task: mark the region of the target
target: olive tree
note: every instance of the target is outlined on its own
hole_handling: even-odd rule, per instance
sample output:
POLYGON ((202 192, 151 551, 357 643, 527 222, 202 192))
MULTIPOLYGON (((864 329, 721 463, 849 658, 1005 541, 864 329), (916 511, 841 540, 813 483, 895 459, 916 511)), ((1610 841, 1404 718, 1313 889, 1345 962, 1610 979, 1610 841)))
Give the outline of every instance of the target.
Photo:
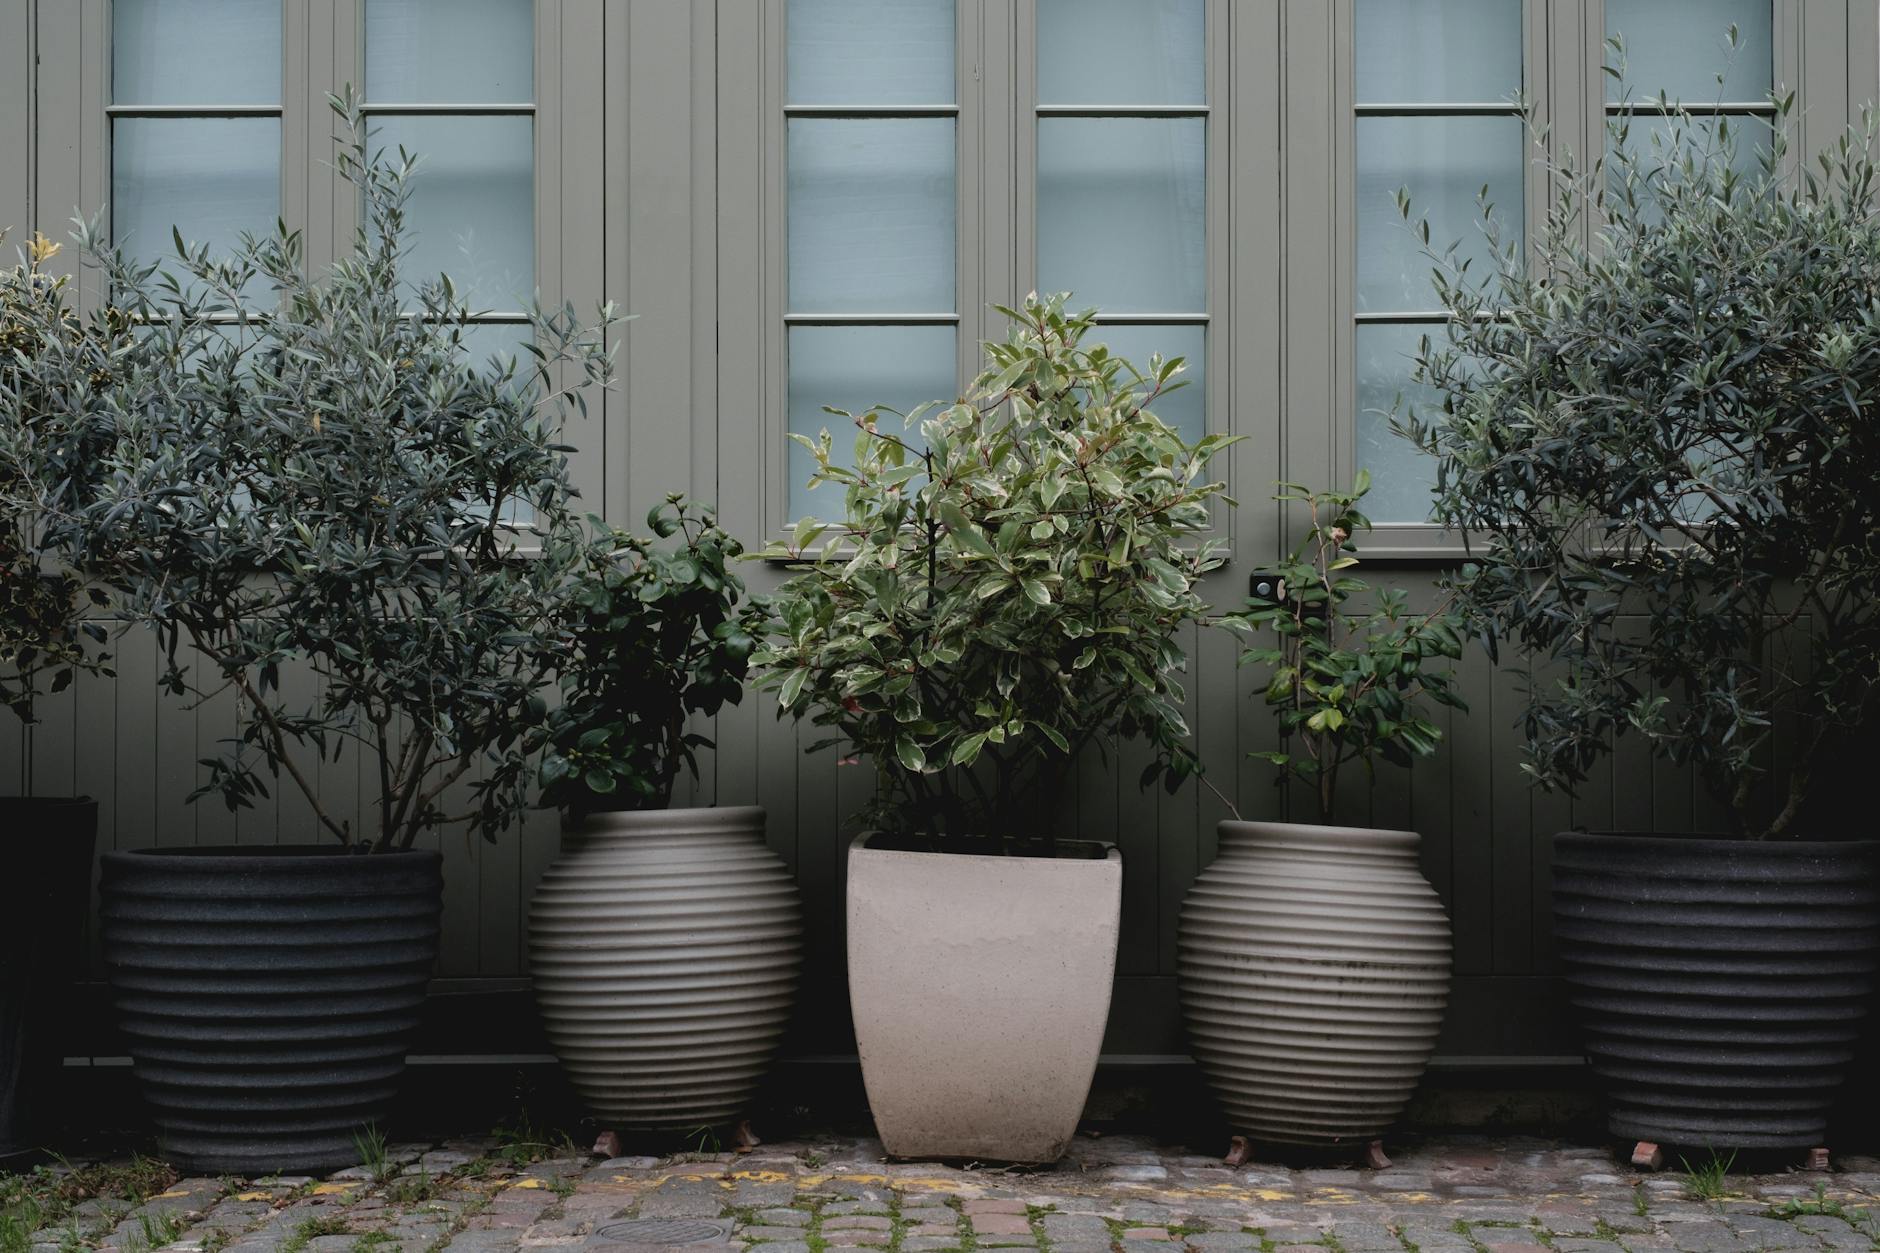
POLYGON ((1555 168, 1559 193, 1525 254, 1504 242, 1492 273, 1472 276, 1450 250, 1432 249, 1449 329, 1425 341, 1416 374, 1442 397, 1438 407, 1403 414, 1399 428, 1437 460, 1436 519, 1470 539, 1471 559, 1456 586, 1489 647, 1508 641, 1531 653, 1537 673, 1523 717, 1529 770, 1542 785, 1572 788, 1618 736, 1640 736, 1669 761, 1694 764, 1745 835, 1796 835, 1824 751, 1870 722, 1880 695, 1880 249, 1871 119, 1806 163, 1790 151, 1793 96, 1777 98, 1773 127, 1694 115, 1662 100, 1614 120, 1606 158, 1586 169, 1555 168))
POLYGON ((572 310, 534 313, 529 363, 472 359, 465 335, 470 313, 446 278, 410 273, 405 246, 414 157, 373 151, 356 103, 334 99, 351 134, 338 169, 361 190, 364 218, 350 252, 317 274, 304 267, 297 233, 248 238, 225 259, 183 244, 164 266, 141 265, 89 238, 117 303, 134 314, 146 339, 106 463, 107 481, 87 519, 98 575, 114 589, 122 616, 155 629, 167 661, 161 681, 179 697, 233 696, 239 715, 199 794, 219 794, 231 808, 249 804, 285 778, 303 794, 320 829, 343 844, 392 850, 443 824, 466 820, 491 836, 525 806, 531 733, 546 714, 543 694, 562 656, 556 614, 588 539, 573 508, 563 418, 584 406, 582 387, 606 382, 611 364, 600 335, 614 315, 604 306, 598 329, 582 327, 572 310), (321 790, 311 762, 360 754, 370 816, 360 827, 321 790), (294 671, 311 672, 312 685, 283 682, 294 671))

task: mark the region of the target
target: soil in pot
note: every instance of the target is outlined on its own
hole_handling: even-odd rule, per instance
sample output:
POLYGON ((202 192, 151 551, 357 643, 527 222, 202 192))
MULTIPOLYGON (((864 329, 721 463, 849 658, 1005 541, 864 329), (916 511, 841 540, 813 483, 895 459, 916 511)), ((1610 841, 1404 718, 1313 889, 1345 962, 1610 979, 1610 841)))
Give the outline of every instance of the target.
POLYGON ((1564 833, 1556 838, 1553 861, 1555 936, 1587 1054, 1607 1100, 1609 1128, 1621 1140, 1699 1149, 1813 1148, 1825 1144, 1829 1118, 1859 1051, 1880 965, 1880 843, 1722 840, 1694 837, 1564 833))
POLYGON ((1419 870, 1415 832, 1231 821, 1219 824, 1220 855, 1198 878, 1182 907, 1178 967, 1184 1016, 1194 1054, 1235 1131, 1261 1143, 1326 1147, 1365 1144, 1378 1139, 1399 1117, 1421 1078, 1441 1028, 1449 989, 1452 949, 1449 923, 1439 898, 1419 870))
POLYGON ((383 1119, 395 1094, 437 954, 442 890, 441 857, 431 850, 354 856, 335 848, 177 848, 105 853, 101 860, 102 934, 117 1023, 128 1041, 138 1085, 156 1125, 162 1155, 194 1173, 315 1173, 357 1164, 359 1130, 383 1119))
POLYGON ((1122 861, 1114 847, 1061 841, 1057 858, 914 852, 865 834, 850 846, 847 892, 847 932, 850 997, 867 1096, 884 1148, 892 1156, 1048 1163, 1062 1155, 1076 1129, 1093 1078, 1108 1015, 1120 925, 1122 861))
POLYGON ((98 805, 88 798, 28 798, 0 797, 0 845, 10 877, 23 888, 11 894, 6 908, 0 911, 0 1170, 18 1170, 30 1165, 49 1136, 63 1058, 66 1026, 72 1019, 71 984, 82 960, 85 917, 88 913, 98 805))
POLYGON ((558 1059, 593 1116, 618 1129, 697 1129, 737 1121, 772 1064, 794 1005, 801 964, 802 924, 799 892, 787 867, 764 843, 765 811, 754 806, 601 813, 573 823, 564 831, 563 854, 543 876, 529 911, 531 973, 539 1006, 558 1059))

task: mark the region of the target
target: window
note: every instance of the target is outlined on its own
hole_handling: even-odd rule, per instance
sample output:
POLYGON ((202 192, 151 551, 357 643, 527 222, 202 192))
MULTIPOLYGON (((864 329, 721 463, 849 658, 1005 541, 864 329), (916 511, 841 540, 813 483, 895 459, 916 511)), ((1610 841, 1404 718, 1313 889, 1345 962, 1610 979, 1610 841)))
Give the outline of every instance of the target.
POLYGON ((407 220, 414 237, 406 253, 403 272, 416 284, 447 274, 475 316, 465 338, 474 360, 514 355, 529 333, 525 311, 535 292, 534 0, 366 0, 364 35, 365 100, 376 144, 394 152, 400 146, 419 155, 407 220))
MULTIPOLYGON (((951 0, 789 0, 786 12, 786 349, 788 431, 813 438, 828 428, 838 460, 851 463, 853 435, 822 409, 827 405, 858 412, 878 404, 904 413, 922 403, 958 394, 958 105, 955 7, 951 0)), ((814 459, 792 439, 787 461, 789 518, 835 511, 831 489, 808 490, 814 459)), ((895 419, 884 417, 882 429, 900 433, 895 419)))
POLYGON ((1621 78, 1606 76, 1606 113, 1609 119, 1624 119, 1625 144, 1644 155, 1668 147, 1672 122, 1659 114, 1658 96, 1702 118, 1698 133, 1682 136, 1682 143, 1707 143, 1718 119, 1725 119, 1738 138, 1733 164, 1746 172, 1754 170, 1769 141, 1766 119, 1774 112, 1768 98, 1774 84, 1774 17, 1772 0, 1605 0, 1606 36, 1622 44, 1621 78), (1728 31, 1735 26, 1739 47, 1730 49, 1728 31))
MULTIPOLYGON (((1473 275, 1493 266, 1477 202, 1485 187, 1505 243, 1519 243, 1531 210, 1524 200, 1532 152, 1512 99, 1519 93, 1537 94, 1555 158, 1605 142, 1602 123, 1623 120, 1629 145, 1665 144, 1668 128, 1654 104, 1661 91, 1703 120, 1683 142, 1704 142, 1711 119, 1726 118, 1739 130, 1738 164, 1752 169, 1767 135, 1752 124, 1772 112, 1766 98, 1775 80, 1778 31, 1772 0, 1605 0, 1588 19, 1605 27, 1572 32, 1549 10, 1508 0, 1353 0, 1353 60, 1355 261, 1350 293, 1353 326, 1355 463, 1373 474, 1368 511, 1381 526, 1414 526, 1426 520, 1432 467, 1390 428, 1393 408, 1433 406, 1437 399, 1413 386, 1413 362, 1423 336, 1440 333, 1444 314, 1435 305, 1428 260, 1398 215, 1392 196, 1399 187, 1409 188, 1416 217, 1428 217, 1434 246, 1456 242, 1473 275), (1601 39, 1617 36, 1624 42, 1623 82, 1601 72, 1611 53, 1601 39), (1544 39, 1524 27, 1524 10, 1554 23, 1544 39), (1732 57, 1726 32, 1736 25, 1741 49, 1732 57)), ((1427 541, 1404 539, 1404 551, 1427 551, 1427 541)))
POLYGON ((115 0, 112 6, 110 133, 110 206, 113 239, 130 254, 146 262, 174 256, 172 226, 188 242, 227 250, 244 233, 271 230, 281 210, 282 69, 282 14, 280 5, 252 0, 115 0))
POLYGON ((1186 385, 1156 405, 1156 413, 1192 441, 1206 432, 1206 341, 1209 322, 1207 13, 1204 0, 1037 0, 1036 203, 1036 287, 1043 292, 1071 291, 1075 307, 1099 306, 1104 343, 1145 370, 1151 354, 1187 358, 1186 385))
POLYGON ((1413 446, 1392 433, 1391 414, 1399 399, 1411 407, 1432 400, 1411 388, 1414 358, 1422 337, 1440 333, 1444 317, 1434 294, 1430 263, 1397 212, 1394 193, 1407 187, 1416 217, 1428 218, 1433 247, 1455 243, 1475 274, 1496 263, 1482 224, 1479 199, 1485 189, 1506 242, 1520 240, 1524 218, 1525 129, 1515 100, 1523 84, 1523 6, 1506 0, 1357 0, 1355 13, 1356 205, 1355 325, 1357 465, 1373 474, 1366 512, 1378 523, 1422 523, 1428 518, 1432 469, 1413 446))

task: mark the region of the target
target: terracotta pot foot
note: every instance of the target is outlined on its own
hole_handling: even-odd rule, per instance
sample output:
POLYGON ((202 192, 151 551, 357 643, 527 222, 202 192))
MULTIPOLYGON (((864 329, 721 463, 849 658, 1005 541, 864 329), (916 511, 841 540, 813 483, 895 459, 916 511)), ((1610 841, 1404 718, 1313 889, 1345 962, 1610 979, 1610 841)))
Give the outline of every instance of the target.
POLYGON ((1367 1143, 1363 1151, 1363 1161, 1366 1167, 1373 1170, 1386 1170, 1392 1167, 1392 1163, 1385 1153, 1382 1140, 1377 1138, 1367 1143))
POLYGON ((622 1156, 622 1144, 619 1134, 613 1130, 604 1130, 598 1137, 591 1150, 592 1155, 605 1159, 616 1158, 622 1156))
POLYGON ((738 1122, 732 1136, 732 1147, 736 1153, 747 1153, 764 1142, 753 1132, 749 1119, 738 1122))
POLYGON ((1830 1151, 1827 1146, 1818 1146, 1810 1149, 1808 1153, 1806 1169, 1815 1172, 1827 1172, 1831 1170, 1830 1151))
POLYGON ((1251 1157, 1252 1152, 1250 1143, 1247 1137, 1236 1135, 1231 1137, 1229 1150, 1223 1159, 1226 1164, 1234 1168, 1238 1168, 1246 1164, 1251 1157))
POLYGON ((1657 1171, 1663 1167, 1663 1155, 1660 1146, 1652 1142, 1638 1141, 1632 1151, 1630 1161, 1633 1166, 1643 1171, 1657 1171))

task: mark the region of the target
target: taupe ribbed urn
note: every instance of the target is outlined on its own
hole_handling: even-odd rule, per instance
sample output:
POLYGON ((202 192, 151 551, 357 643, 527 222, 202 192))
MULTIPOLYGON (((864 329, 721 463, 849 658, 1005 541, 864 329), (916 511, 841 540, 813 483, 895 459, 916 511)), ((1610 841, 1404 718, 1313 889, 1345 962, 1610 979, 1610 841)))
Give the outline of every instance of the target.
POLYGON ((764 844, 764 810, 755 806, 596 814, 566 827, 562 855, 546 872, 532 900, 529 927, 532 978, 549 1038, 572 1084, 595 1116, 620 1128, 689 1129, 738 1120, 772 1062, 793 1008, 800 973, 802 928, 799 892, 784 863, 764 844))
POLYGON ((1415 832, 1231 821, 1219 824, 1219 857, 1200 875, 1182 907, 1178 956, 1182 1005, 1193 1053, 1236 1130, 1257 1142, 1318 1146, 1375 1142, 1401 1114, 1425 1069, 1441 1026, 1450 983, 1451 931, 1440 900, 1418 867, 1415 832))

